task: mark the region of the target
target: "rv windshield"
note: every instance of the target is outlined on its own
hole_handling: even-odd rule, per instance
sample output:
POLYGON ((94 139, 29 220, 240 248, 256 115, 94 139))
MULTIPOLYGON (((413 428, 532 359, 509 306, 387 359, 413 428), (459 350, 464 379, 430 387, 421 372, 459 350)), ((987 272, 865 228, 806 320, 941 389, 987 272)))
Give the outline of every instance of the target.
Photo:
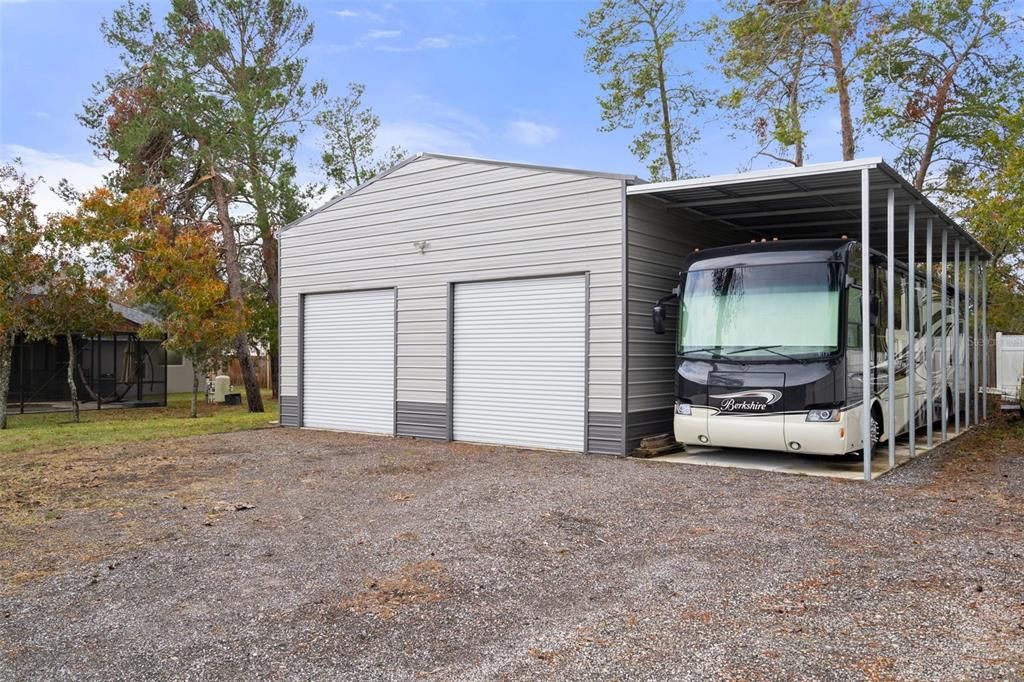
POLYGON ((830 354, 838 350, 839 334, 840 268, 838 264, 821 262, 750 266, 687 272, 679 317, 678 349, 681 354, 742 359, 808 358, 830 354))

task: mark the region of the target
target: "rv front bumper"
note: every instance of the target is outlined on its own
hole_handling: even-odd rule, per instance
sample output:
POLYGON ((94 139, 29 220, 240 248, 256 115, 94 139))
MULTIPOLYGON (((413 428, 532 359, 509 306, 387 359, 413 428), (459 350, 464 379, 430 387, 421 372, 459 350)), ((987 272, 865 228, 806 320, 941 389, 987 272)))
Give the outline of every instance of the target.
POLYGON ((674 414, 674 434, 677 441, 684 444, 716 447, 782 451, 821 455, 843 455, 860 446, 850 432, 849 423, 859 423, 851 419, 849 412, 841 412, 837 422, 812 422, 807 420, 807 412, 783 414, 729 415, 705 407, 690 406, 690 414, 674 414))

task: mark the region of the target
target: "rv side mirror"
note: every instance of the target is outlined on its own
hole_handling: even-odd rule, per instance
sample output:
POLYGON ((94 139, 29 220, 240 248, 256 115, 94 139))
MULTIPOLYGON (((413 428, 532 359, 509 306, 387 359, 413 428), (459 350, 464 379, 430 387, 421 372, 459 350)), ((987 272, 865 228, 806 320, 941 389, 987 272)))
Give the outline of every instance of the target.
POLYGON ((663 305, 659 304, 653 307, 652 316, 652 321, 654 333, 660 335, 665 333, 665 311, 663 305))

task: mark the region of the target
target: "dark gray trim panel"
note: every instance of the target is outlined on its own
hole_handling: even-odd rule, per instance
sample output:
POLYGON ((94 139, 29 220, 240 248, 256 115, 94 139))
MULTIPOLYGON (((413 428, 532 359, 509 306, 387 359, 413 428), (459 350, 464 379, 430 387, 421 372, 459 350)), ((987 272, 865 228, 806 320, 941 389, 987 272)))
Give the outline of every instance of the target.
POLYGON ((280 426, 294 426, 296 427, 300 425, 299 414, 299 401, 297 396, 285 396, 281 395, 279 399, 279 407, 280 411, 279 422, 280 426))
POLYGON ((599 412, 593 412, 587 411, 587 432, 588 452, 600 454, 623 455, 622 415, 617 413, 599 412))
POLYGON ((625 430, 627 447, 627 454, 639 447, 642 438, 649 436, 666 433, 673 434, 673 407, 668 407, 650 410, 627 413, 627 425, 625 430))
POLYGON ((426 403, 420 402, 398 401, 396 405, 397 413, 397 424, 396 435, 438 440, 448 440, 449 411, 448 406, 442 403, 426 403))

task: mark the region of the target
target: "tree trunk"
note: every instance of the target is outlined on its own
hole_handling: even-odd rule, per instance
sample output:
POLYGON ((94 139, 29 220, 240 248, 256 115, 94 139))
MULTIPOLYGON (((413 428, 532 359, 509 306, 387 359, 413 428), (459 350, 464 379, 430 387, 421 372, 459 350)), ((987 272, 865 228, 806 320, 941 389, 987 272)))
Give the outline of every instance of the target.
POLYGON ((280 399, 280 394, 279 370, 280 368, 280 352, 277 350, 272 350, 268 352, 270 360, 271 386, 272 394, 272 399, 280 399))
POLYGON ((805 145, 801 119, 800 102, 800 85, 803 72, 803 53, 801 52, 793 73, 793 79, 788 89, 789 99, 789 113, 791 125, 795 134, 794 165, 799 167, 804 165, 805 145))
POLYGON ((77 389, 75 381, 76 355, 72 334, 68 331, 65 335, 68 353, 67 379, 72 406, 73 418, 74 423, 80 423, 80 412, 77 389))
POLYGON ((829 38, 832 60, 832 66, 839 103, 841 126, 842 150, 843 160, 854 160, 856 150, 852 116, 850 106, 849 87, 840 35, 830 31, 829 38))
POLYGON ((8 395, 12 365, 13 341, 7 333, 0 335, 0 430, 6 429, 8 425, 8 395))
MULTIPOLYGON (((217 208, 218 221, 221 227, 225 253, 225 267, 227 274, 230 297, 240 305, 244 305, 244 295, 238 258, 237 246, 233 226, 230 219, 227 197, 223 178, 211 167, 212 186, 217 208)), ((246 392, 247 405, 249 412, 265 412, 255 368, 252 364, 247 332, 243 331, 235 338, 235 347, 246 392)))
MULTIPOLYGON (((674 152, 674 137, 672 131, 670 109, 664 66, 664 55, 659 47, 658 52, 658 76, 659 94, 661 102, 662 126, 666 157, 666 161, 669 167, 670 179, 677 180, 678 176, 674 152)), ((654 38, 657 40, 657 33, 654 38)))
MULTIPOLYGON (((279 294, 279 283, 278 266, 279 261, 278 242, 268 225, 267 232, 263 237, 263 245, 262 249, 265 272, 267 277, 268 298, 278 320, 280 315, 279 294)), ((270 357, 271 367, 271 383, 272 397, 276 399, 279 397, 279 383, 278 376, 279 350, 274 347, 280 345, 280 339, 276 339, 276 343, 271 343, 266 350, 270 357)))
POLYGON ((936 93, 935 100, 935 110, 929 124, 928 133, 922 152, 920 162, 913 183, 915 188, 919 191, 923 190, 933 158, 938 137, 940 123, 944 117, 955 74, 961 63, 959 59, 945 73, 936 93))
POLYGON ((198 393, 200 380, 200 374, 196 364, 194 363, 192 396, 191 399, 190 418, 197 418, 198 393))

